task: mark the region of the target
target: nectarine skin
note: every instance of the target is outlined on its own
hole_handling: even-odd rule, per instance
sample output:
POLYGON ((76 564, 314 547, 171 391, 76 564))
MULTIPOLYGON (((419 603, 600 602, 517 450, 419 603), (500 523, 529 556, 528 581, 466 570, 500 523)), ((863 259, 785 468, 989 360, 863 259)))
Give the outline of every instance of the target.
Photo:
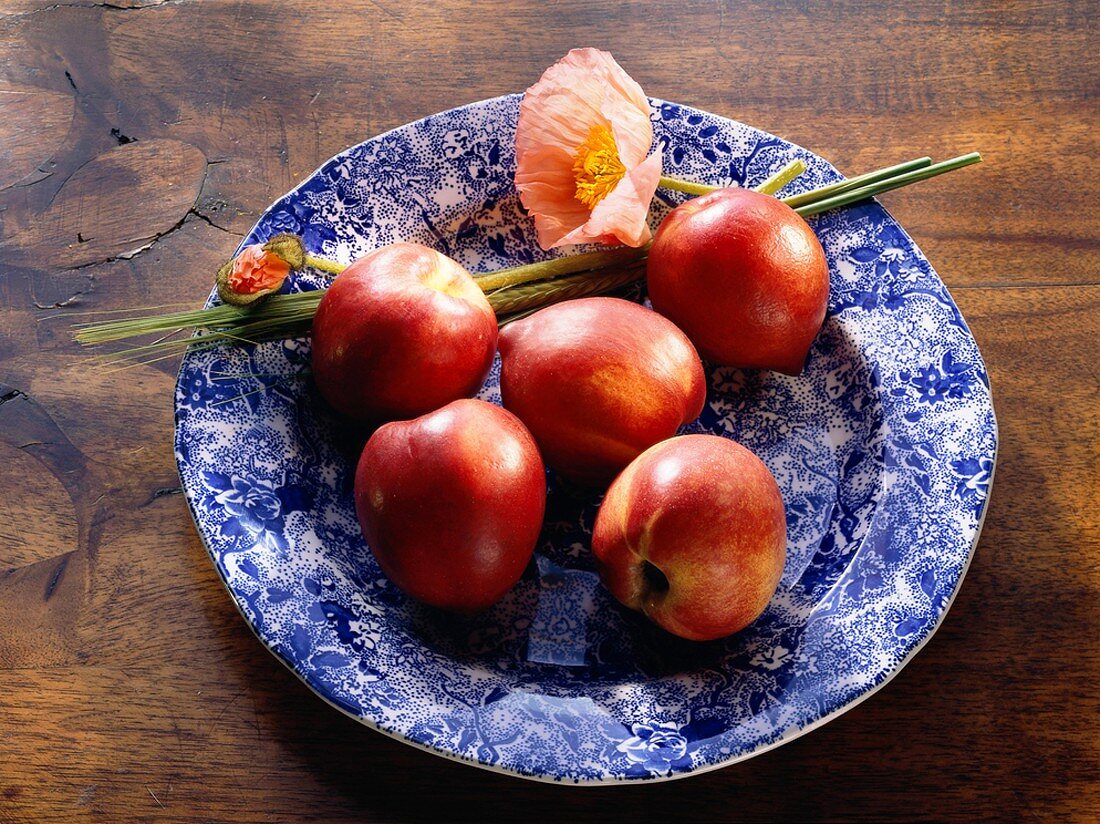
POLYGON ((546 500, 546 473, 534 439, 515 416, 500 407, 479 400, 463 399, 411 421, 391 422, 380 427, 364 446, 355 476, 355 506, 364 537, 386 577, 401 590, 426 604, 461 613, 476 613, 495 603, 519 580, 533 553, 541 529, 546 500))
POLYGON ((647 289, 653 308, 682 328, 704 359, 720 365, 769 369, 796 376, 802 371, 810 346, 823 325, 828 303, 829 281, 828 265, 821 243, 803 218, 776 198, 745 189, 728 187, 679 205, 663 221, 656 234, 647 261, 647 289))
POLYGON ((705 402, 706 384, 701 361, 688 339, 667 319, 638 304, 619 299, 602 297, 572 300, 557 304, 506 326, 499 337, 502 362, 500 387, 504 406, 515 413, 531 430, 547 463, 560 474, 578 483, 596 485, 607 482, 647 447, 674 434, 680 426, 697 418, 705 402))
POLYGON ((343 415, 367 424, 415 417, 477 392, 491 367, 497 340, 497 322, 492 308, 471 275, 455 261, 430 248, 412 243, 397 243, 374 250, 356 261, 335 278, 319 304, 312 326, 312 370, 317 387, 328 402, 343 415))
POLYGON ((684 638, 703 641, 725 637, 747 626, 762 613, 778 586, 786 558, 786 521, 781 493, 770 471, 751 451, 729 439, 711 435, 687 435, 660 442, 635 459, 610 486, 601 505, 594 528, 592 547, 602 581, 614 597, 626 606, 640 611, 666 630, 684 638))

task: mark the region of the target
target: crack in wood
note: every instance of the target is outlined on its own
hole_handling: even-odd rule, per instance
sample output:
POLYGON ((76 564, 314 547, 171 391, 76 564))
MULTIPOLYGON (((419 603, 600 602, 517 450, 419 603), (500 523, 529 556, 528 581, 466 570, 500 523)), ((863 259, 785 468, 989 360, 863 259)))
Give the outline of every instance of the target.
POLYGON ((69 297, 51 304, 43 304, 34 299, 33 304, 37 310, 47 310, 63 308, 67 307, 79 302, 79 298, 88 293, 85 291, 78 291, 69 297))
MULTIPOLYGON (((173 225, 166 230, 142 237, 133 238, 126 241, 138 244, 124 251, 89 260, 85 262, 66 267, 63 271, 76 271, 118 261, 131 259, 155 245, 161 238, 177 230, 186 223, 188 216, 192 215, 220 231, 238 238, 244 236, 217 223, 213 218, 199 211, 203 198, 209 167, 226 161, 222 159, 207 162, 204 157, 205 165, 202 172, 202 178, 192 204, 173 225)), ((84 169, 102 160, 105 154, 99 154, 82 162, 67 175, 45 204, 45 211, 51 209, 68 186, 84 169)), ((120 129, 112 127, 109 131, 120 147, 138 142, 137 138, 122 133, 120 129)), ((77 95, 82 96, 70 72, 67 68, 64 73, 77 95)), ((77 232, 77 245, 92 239, 83 237, 81 232, 77 232)), ((38 309, 61 308, 35 303, 38 309)), ((200 153, 197 147, 182 144, 200 153)), ((157 142, 143 143, 146 148, 157 142)))
POLYGON ((122 133, 120 129, 116 127, 110 128, 110 135, 116 139, 119 145, 125 145, 130 143, 137 142, 137 138, 132 137, 122 133))
POLYGON ((95 274, 90 272, 84 275, 88 280, 88 284, 86 288, 78 290, 67 298, 52 304, 40 304, 33 294, 33 284, 32 287, 32 302, 36 309, 41 310, 47 310, 63 308, 79 302, 79 298, 94 291, 95 287, 95 274))
POLYGON ((14 183, 9 184, 0 188, 0 192, 7 191, 11 189, 22 188, 29 188, 53 176, 54 172, 50 171, 46 171, 40 168, 36 168, 30 173, 28 173, 27 177, 37 172, 40 176, 30 181, 26 181, 26 177, 14 183))
POLYGON ((7 402, 21 398, 28 398, 27 394, 21 390, 9 388, 7 392, 0 396, 0 406, 3 406, 7 402))
POLYGON ((52 596, 64 574, 73 553, 71 552, 62 556, 60 562, 51 576, 47 584, 44 595, 44 600, 49 600, 52 596))
POLYGON ((106 11, 118 11, 129 12, 171 5, 181 5, 193 0, 162 0, 158 2, 152 2, 137 6, 124 5, 108 2, 76 3, 56 3, 26 12, 4 15, 0 16, 4 20, 16 20, 59 9, 71 8, 76 9, 102 9, 106 11))
POLYGON ((155 489, 147 500, 138 506, 138 508, 145 508, 160 498, 182 494, 183 492, 182 486, 164 487, 155 489))
POLYGON ((239 238, 243 237, 243 234, 235 232, 220 225, 213 221, 210 217, 193 207, 188 213, 191 214, 215 228, 223 232, 239 238))
POLYGON ((77 271, 123 260, 130 260, 137 257, 150 249, 161 240, 183 227, 189 217, 193 216, 223 232, 239 238, 244 236, 215 223, 207 216, 198 211, 195 207, 191 207, 176 224, 163 232, 156 233, 151 239, 141 241, 141 245, 124 253, 69 267, 64 271, 77 271))
MULTIPOLYGON (((186 225, 188 217, 193 216, 220 231, 240 239, 245 235, 222 226, 214 221, 211 217, 199 210, 207 180, 210 166, 228 162, 228 159, 215 159, 206 161, 195 202, 174 225, 148 239, 139 240, 140 246, 123 253, 69 267, 65 271, 75 271, 123 260, 130 260, 151 248, 161 240, 186 225)), ((92 158, 68 176, 73 177, 79 169, 96 159, 92 158)), ((61 307, 40 306, 36 303, 39 309, 59 308, 61 307)), ((111 129, 112 136, 116 136, 117 129, 111 129)), ((127 138, 127 142, 135 142, 134 138, 127 138)), ((69 76, 68 70, 65 76, 69 76)))

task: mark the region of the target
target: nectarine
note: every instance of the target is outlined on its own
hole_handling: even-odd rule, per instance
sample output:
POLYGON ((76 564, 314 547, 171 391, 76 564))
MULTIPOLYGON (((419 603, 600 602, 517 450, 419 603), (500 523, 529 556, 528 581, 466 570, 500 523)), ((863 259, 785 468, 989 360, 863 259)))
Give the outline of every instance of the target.
POLYGON ((374 250, 354 262, 336 277, 319 304, 312 326, 312 369, 316 385, 325 399, 341 414, 365 423, 416 417, 459 398, 472 396, 480 388, 492 363, 497 340, 497 325, 494 311, 470 274, 453 260, 432 249, 413 243, 397 243, 374 250))
POLYGON ((393 422, 380 426, 364 447, 355 476, 355 508, 366 540, 385 575, 402 591, 432 606, 463 613, 477 612, 496 602, 518 581, 530 559, 540 533, 546 500, 546 474, 535 441, 515 416, 500 407, 478 400, 462 399, 414 420, 393 422))
POLYGON ((564 301, 504 327, 500 337, 502 364, 500 387, 504 406, 515 413, 532 432, 548 465, 569 479, 588 484, 606 483, 647 447, 674 434, 680 426, 699 416, 706 396, 705 378, 700 359, 685 335, 665 318, 640 305, 620 299, 601 297, 564 301))
POLYGON ((761 614, 778 586, 786 557, 786 521, 781 493, 770 471, 751 451, 729 439, 711 435, 687 435, 660 442, 635 459, 610 486, 598 512, 591 544, 602 581, 619 602, 642 613, 671 633, 691 640, 711 640, 727 636, 747 626, 761 614))
POLYGON ((682 328, 704 358, 721 365, 769 369, 793 375, 799 374, 826 314, 829 288, 828 264, 822 247, 810 226, 792 208, 773 197, 745 189, 728 187, 678 205, 663 221, 656 234, 647 261, 647 288, 653 308, 682 328))

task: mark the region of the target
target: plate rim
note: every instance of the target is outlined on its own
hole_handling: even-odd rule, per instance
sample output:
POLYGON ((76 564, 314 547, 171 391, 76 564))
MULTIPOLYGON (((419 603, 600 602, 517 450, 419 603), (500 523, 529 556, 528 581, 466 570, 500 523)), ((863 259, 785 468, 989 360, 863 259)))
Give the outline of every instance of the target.
MULTIPOLYGON (((984 500, 979 505, 975 532, 951 593, 923 636, 877 681, 849 700, 803 726, 793 726, 773 740, 719 761, 666 773, 636 777, 616 777, 606 772, 598 778, 574 778, 526 772, 500 763, 489 763, 421 742, 355 713, 332 699, 313 684, 260 635, 254 622, 249 618, 219 566, 213 549, 199 523, 193 496, 188 492, 180 464, 180 407, 175 401, 187 356, 185 352, 174 383, 173 442, 175 463, 192 523, 219 580, 247 627, 267 651, 322 701, 358 723, 391 739, 438 757, 514 778, 562 786, 589 787, 647 784, 677 780, 725 768, 766 753, 817 729, 864 702, 893 680, 928 643, 941 627, 956 599, 975 556, 992 497, 1001 443, 992 384, 987 375, 988 408, 993 442, 989 482, 984 500)), ((343 149, 321 163, 295 186, 272 201, 261 213, 234 252, 238 253, 273 208, 305 187, 330 163, 357 148, 406 129, 428 119, 521 97, 523 93, 507 93, 467 103, 409 121, 343 149)), ((957 311, 958 305, 946 285, 924 253, 898 220, 876 199, 871 199, 887 219, 893 223, 913 245, 914 250, 928 265, 957 311)), ((652 107, 668 103, 683 109, 696 111, 750 128, 767 136, 777 137, 766 131, 726 116, 660 98, 648 97, 652 107)), ((984 367, 984 362, 971 329, 959 309, 958 316, 984 367)), ((792 148, 808 152, 832 166, 827 159, 785 138, 778 138, 792 148)))

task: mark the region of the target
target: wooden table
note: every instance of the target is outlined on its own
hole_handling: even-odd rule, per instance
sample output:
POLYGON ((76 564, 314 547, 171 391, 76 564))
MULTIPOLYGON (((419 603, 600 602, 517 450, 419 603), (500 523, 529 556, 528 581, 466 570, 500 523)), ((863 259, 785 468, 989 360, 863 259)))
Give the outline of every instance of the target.
POLYGON ((834 3, 396 2, 189 2, 185 0, 4 0, 0 5, 0 812, 1 820, 419 820, 433 797, 485 820, 613 820, 1089 818, 1100 813, 1100 522, 1098 503, 1100 276, 1098 140, 1100 100, 1094 3, 834 3), (579 44, 608 47, 649 93, 738 118, 809 147, 851 173, 927 153, 939 158, 981 149, 984 165, 886 196, 887 204, 936 265, 974 331, 991 373, 1002 440, 996 486, 978 553, 951 613, 927 648, 882 692, 813 734, 743 764, 671 784, 578 790, 530 783, 445 761, 372 733, 323 704, 257 643, 220 585, 185 509, 171 452, 173 361, 109 374, 90 368, 60 313, 201 300, 217 268, 267 204, 344 147, 397 125, 464 102, 523 89, 566 50, 579 44))

